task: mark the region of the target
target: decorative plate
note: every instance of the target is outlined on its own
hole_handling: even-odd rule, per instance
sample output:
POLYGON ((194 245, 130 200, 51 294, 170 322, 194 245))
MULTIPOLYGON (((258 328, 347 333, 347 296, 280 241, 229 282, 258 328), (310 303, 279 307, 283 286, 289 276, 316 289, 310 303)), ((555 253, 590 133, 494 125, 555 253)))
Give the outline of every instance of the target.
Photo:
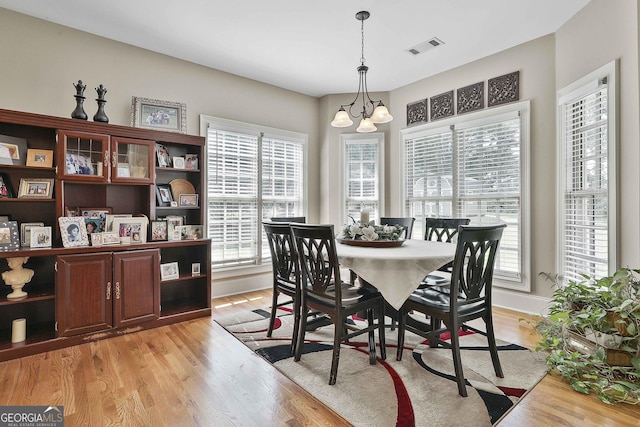
POLYGON ((180 194, 195 194, 195 189, 193 185, 188 181, 184 179, 175 179, 171 181, 170 180, 169 185, 170 185, 174 200, 177 201, 180 199, 180 194))
POLYGON ((384 248, 395 247, 399 247, 403 245, 405 241, 404 239, 394 240, 388 240, 368 241, 364 240, 344 239, 340 239, 336 239, 339 243, 352 246, 371 247, 384 248))

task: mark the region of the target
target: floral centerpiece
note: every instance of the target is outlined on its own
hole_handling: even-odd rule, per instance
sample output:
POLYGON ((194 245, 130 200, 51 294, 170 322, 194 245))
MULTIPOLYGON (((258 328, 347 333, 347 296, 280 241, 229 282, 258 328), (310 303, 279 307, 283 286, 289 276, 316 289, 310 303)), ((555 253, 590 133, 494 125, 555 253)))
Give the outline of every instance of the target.
POLYGON ((352 224, 343 225, 342 232, 338 236, 339 239, 346 239, 368 241, 398 241, 403 232, 403 227, 399 225, 375 225, 371 222, 363 225, 359 222, 355 222, 352 224))

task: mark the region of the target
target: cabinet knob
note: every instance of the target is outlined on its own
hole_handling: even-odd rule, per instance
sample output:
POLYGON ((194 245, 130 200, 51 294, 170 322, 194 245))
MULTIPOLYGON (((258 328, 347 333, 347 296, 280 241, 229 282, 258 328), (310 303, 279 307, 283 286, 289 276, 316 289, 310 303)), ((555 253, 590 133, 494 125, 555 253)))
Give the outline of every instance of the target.
POLYGON ((115 299, 118 300, 120 299, 120 284, 121 283, 117 282, 115 284, 115 299))
POLYGON ((107 282, 106 293, 106 300, 110 300, 111 296, 111 282, 107 282))

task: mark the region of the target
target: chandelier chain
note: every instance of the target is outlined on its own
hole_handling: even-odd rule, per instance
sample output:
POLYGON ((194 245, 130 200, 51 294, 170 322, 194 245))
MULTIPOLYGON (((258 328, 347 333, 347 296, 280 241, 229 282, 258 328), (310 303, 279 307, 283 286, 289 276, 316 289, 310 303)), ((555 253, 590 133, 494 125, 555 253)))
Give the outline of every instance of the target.
POLYGON ((364 52, 364 19, 362 19, 361 22, 361 56, 360 61, 361 59, 361 65, 364 65, 365 61, 364 52))

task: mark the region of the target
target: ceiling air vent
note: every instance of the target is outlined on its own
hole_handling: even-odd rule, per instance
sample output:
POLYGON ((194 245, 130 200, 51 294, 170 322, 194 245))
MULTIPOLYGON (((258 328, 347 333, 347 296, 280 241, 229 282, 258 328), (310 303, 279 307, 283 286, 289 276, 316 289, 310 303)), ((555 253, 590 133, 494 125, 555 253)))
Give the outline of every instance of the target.
POLYGON ((413 55, 417 55, 426 51, 430 50, 445 43, 438 38, 434 37, 430 39, 406 50, 409 53, 413 55))

